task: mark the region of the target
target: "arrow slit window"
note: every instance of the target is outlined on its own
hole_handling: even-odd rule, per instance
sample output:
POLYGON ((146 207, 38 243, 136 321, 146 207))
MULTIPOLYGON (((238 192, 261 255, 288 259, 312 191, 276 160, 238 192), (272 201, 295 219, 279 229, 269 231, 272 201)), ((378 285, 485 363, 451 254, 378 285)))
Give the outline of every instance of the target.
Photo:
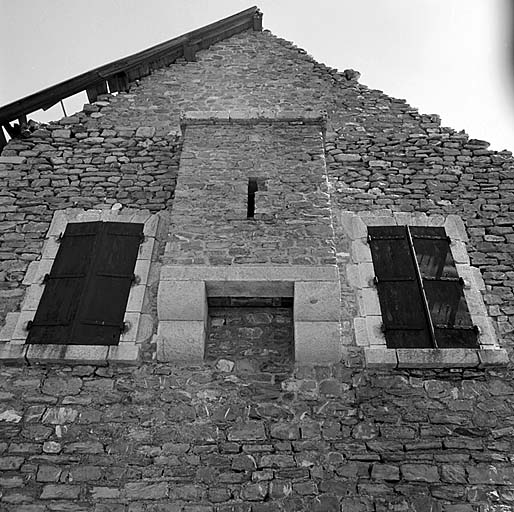
POLYGON ((134 281, 134 271, 140 244, 143 240, 143 223, 96 222, 69 223, 60 241, 59 249, 49 274, 44 277, 45 287, 33 321, 29 323, 29 332, 26 343, 34 344, 113 345, 117 345, 124 328, 123 320, 131 287, 134 281))
POLYGON ((368 226, 368 239, 371 251, 377 290, 382 314, 383 328, 388 348, 478 348, 478 332, 473 323, 463 292, 464 282, 458 275, 455 263, 450 250, 450 241, 443 227, 393 226, 368 226))

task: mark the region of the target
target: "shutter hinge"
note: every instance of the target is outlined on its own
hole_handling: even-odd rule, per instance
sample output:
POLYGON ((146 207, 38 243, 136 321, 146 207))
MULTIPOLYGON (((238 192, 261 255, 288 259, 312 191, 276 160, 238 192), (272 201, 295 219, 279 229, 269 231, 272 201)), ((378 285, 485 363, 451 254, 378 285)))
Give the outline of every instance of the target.
POLYGON ((43 281, 42 279, 43 284, 45 284, 49 281, 50 277, 50 275, 51 274, 47 273, 43 276, 43 281))
POLYGON ((373 277, 373 281, 372 279, 374 285, 377 286, 378 286, 379 282, 379 278, 377 276, 373 277))
POLYGON ((56 240, 57 243, 61 243, 64 237, 64 232, 61 232, 58 236, 56 240))
POLYGON ((120 331, 120 333, 122 334, 126 333, 129 330, 131 326, 129 322, 123 322, 119 325, 120 331))
POLYGON ((145 238, 146 238, 144 234, 142 232, 139 237, 139 243, 140 245, 144 243, 145 242, 145 238))
POLYGON ((141 280, 141 279, 139 275, 132 274, 131 281, 131 286, 137 285, 140 284, 141 280))
POLYGON ((30 320, 26 323, 25 330, 29 331, 33 326, 33 320, 30 320))

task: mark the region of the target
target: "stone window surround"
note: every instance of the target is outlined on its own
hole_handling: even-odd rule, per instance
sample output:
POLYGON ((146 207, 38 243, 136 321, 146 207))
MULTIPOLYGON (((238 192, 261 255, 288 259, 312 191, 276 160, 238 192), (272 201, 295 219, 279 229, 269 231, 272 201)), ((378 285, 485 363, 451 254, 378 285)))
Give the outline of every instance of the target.
POLYGON ((153 329, 153 321, 151 316, 142 312, 144 303, 147 299, 151 263, 157 246, 156 241, 159 225, 160 216, 143 210, 122 208, 118 205, 109 210, 86 210, 75 208, 55 211, 44 242, 40 259, 30 263, 23 281, 27 287, 20 311, 7 314, 6 322, 0 333, 0 362, 91 364, 124 363, 133 363, 138 361, 141 343, 151 337, 153 329), (140 245, 135 267, 136 283, 130 290, 124 320, 128 327, 127 331, 121 334, 119 344, 112 346, 97 345, 25 344, 27 333, 27 322, 33 319, 44 289, 43 278, 50 271, 59 247, 58 238, 64 231, 68 223, 92 221, 143 223, 144 242, 140 245))
POLYGON ((344 231, 351 241, 350 261, 346 266, 348 283, 356 290, 358 312, 353 324, 357 346, 363 347, 367 367, 414 368, 468 367, 481 367, 508 364, 507 351, 499 347, 492 321, 488 315, 481 292, 486 288, 479 269, 471 266, 466 247, 468 240, 464 223, 458 215, 428 215, 417 213, 373 212, 348 212, 344 211, 339 214, 344 231), (385 335, 382 331, 382 318, 377 289, 373 281, 374 271, 368 239, 367 226, 386 226, 384 225, 437 226, 443 227, 450 239, 450 250, 455 261, 458 274, 464 281, 464 294, 473 323, 479 327, 479 349, 389 349, 386 345, 385 335))
POLYGON ((207 297, 243 296, 258 297, 293 297, 294 345, 295 361, 302 364, 329 364, 339 362, 342 356, 342 347, 340 327, 340 285, 338 269, 335 265, 317 266, 272 266, 266 265, 192 266, 166 265, 161 268, 157 307, 159 321, 157 335, 157 357, 158 361, 188 364, 203 364, 207 330, 208 314, 207 297))

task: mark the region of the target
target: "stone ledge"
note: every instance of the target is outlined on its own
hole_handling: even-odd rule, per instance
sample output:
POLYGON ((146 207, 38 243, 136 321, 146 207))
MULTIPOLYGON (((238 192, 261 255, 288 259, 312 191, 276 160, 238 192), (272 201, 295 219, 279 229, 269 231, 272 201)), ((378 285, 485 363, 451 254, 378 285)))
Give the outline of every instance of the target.
POLYGON ((333 281, 339 279, 337 265, 317 266, 271 266, 267 265, 257 266, 231 265, 233 266, 181 265, 162 265, 161 270, 161 281, 171 280, 176 281, 205 281, 209 282, 220 281, 333 281))
POLYGON ((0 363, 18 363, 27 364, 26 353, 27 349, 27 345, 15 345, 8 343, 0 343, 0 363))
POLYGON ((180 117, 181 129, 191 125, 220 124, 253 124, 269 122, 282 122, 287 123, 291 122, 305 124, 324 125, 327 120, 327 112, 319 112, 305 110, 283 111, 256 109, 247 109, 249 110, 231 111, 193 111, 183 112, 180 117))
POLYGON ((365 348, 364 352, 365 358, 366 366, 370 368, 467 368, 498 366, 506 366, 509 362, 508 352, 504 349, 494 349, 488 350, 478 349, 398 349, 376 348, 365 348))

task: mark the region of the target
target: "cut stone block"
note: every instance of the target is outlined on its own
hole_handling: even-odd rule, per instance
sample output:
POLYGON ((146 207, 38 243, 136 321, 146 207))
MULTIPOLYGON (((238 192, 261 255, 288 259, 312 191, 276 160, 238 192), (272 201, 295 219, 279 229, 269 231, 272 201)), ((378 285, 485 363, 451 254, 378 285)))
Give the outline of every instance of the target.
POLYGON ((141 312, 142 310, 146 292, 146 286, 141 284, 130 287, 130 290, 126 310, 126 312, 141 312))
POLYGON ((204 321, 159 321, 157 336, 157 360, 163 362, 172 362, 199 363, 203 361, 206 334, 204 321))
POLYGON ((17 323, 12 335, 12 341, 20 343, 24 343, 28 335, 27 325, 29 321, 33 320, 35 315, 35 311, 22 311, 19 315, 17 323))
POLYGON ((339 279, 339 273, 336 265, 316 266, 305 266, 301 265, 293 266, 270 266, 266 265, 258 266, 247 266, 243 265, 223 266, 190 265, 186 266, 176 265, 164 265, 161 270, 161 280, 188 281, 302 281, 330 281, 339 279))
POLYGON ((137 336, 141 314, 140 312, 126 312, 124 316, 124 323, 128 325, 128 329, 120 335, 120 342, 133 342, 137 341, 137 336))
POLYGON ((299 281, 294 283, 294 320, 305 322, 339 322, 340 318, 340 294, 341 294, 339 281, 331 282, 305 282, 299 281))
POLYGON ((295 336, 295 362, 302 364, 325 364, 338 363, 341 359, 343 346, 341 341, 340 326, 339 322, 295 322, 294 330, 295 336))
POLYGON ((398 363, 397 357, 396 350, 392 349, 382 348, 364 348, 364 355, 366 366, 370 368, 392 368, 397 367, 398 363))
POLYGON ((9 343, 0 343, 0 362, 5 363, 26 363, 27 361, 25 357, 27 349, 27 345, 16 345, 9 343))
POLYGON ((509 359, 508 352, 504 349, 496 349, 492 350, 477 350, 480 362, 480 367, 497 366, 504 366, 509 364, 509 359))
POLYGON ((109 363, 130 364, 134 364, 138 363, 139 359, 140 351, 140 345, 133 343, 123 342, 118 345, 109 347, 107 358, 109 363))
POLYGON ((22 310, 27 311, 36 311, 42 296, 45 286, 41 284, 33 284, 26 290, 22 305, 22 310))
POLYGON ((294 293, 294 289, 293 282, 275 281, 208 281, 205 283, 208 297, 213 297, 292 297, 294 293))
POLYGON ((109 347, 105 346, 87 345, 67 345, 63 360, 63 362, 74 364, 106 364, 106 360, 109 347))
POLYGON ((61 363, 64 359, 67 348, 67 345, 57 344, 51 344, 45 345, 35 344, 33 345, 27 345, 26 357, 29 363, 61 363))
POLYGON ((479 363, 477 352, 475 349, 397 349, 398 368, 430 368, 453 367, 476 367, 479 363))
POLYGON ((353 242, 351 246, 351 250, 352 262, 357 263, 372 262, 372 257, 370 248, 368 244, 360 239, 353 242))
POLYGON ((160 321, 186 321, 190 320, 201 321, 205 321, 207 314, 207 304, 205 283, 202 281, 161 281, 159 285, 157 303, 158 316, 160 321))
POLYGON ((373 288, 367 288, 357 291, 357 300, 359 307, 360 314, 363 316, 380 316, 381 314, 380 301, 379 303, 378 292, 373 288))

